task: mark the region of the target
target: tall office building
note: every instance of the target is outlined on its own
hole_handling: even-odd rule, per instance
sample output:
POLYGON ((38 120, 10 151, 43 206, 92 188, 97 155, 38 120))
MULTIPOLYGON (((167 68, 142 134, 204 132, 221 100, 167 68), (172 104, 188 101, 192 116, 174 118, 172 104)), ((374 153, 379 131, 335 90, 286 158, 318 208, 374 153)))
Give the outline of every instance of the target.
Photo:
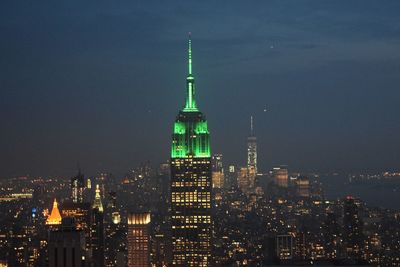
POLYGON ((104 254, 105 262, 105 266, 110 267, 115 267, 117 262, 118 256, 121 252, 121 248, 125 246, 121 245, 126 243, 125 238, 126 230, 123 223, 121 223, 121 215, 117 206, 117 192, 109 192, 108 202, 104 211, 104 223, 105 245, 104 254))
POLYGON ((91 250, 91 217, 92 209, 90 203, 80 203, 68 202, 64 202, 62 206, 62 217, 65 218, 69 217, 74 219, 75 226, 77 230, 82 230, 85 234, 86 246, 86 250, 89 251, 91 250))
POLYGON ((86 266, 87 261, 86 257, 85 244, 85 237, 84 232, 76 229, 72 218, 65 218, 62 222, 61 229, 56 231, 51 231, 49 235, 48 250, 48 258, 49 266, 58 266, 69 267, 86 266))
POLYGON ((130 213, 128 216, 128 232, 127 237, 128 245, 128 267, 150 267, 150 230, 149 228, 151 220, 150 213, 130 213))
POLYGON ((81 172, 80 168, 78 168, 78 174, 74 177, 71 180, 72 201, 75 203, 83 203, 84 197, 84 193, 85 185, 84 176, 81 172))
POLYGON ((152 266, 157 267, 163 267, 167 266, 168 260, 168 241, 170 241, 170 238, 165 234, 160 231, 155 231, 152 236, 152 266))
POLYGON ((287 260, 292 259, 294 254, 293 247, 293 236, 291 235, 278 235, 276 238, 276 247, 277 257, 281 260, 287 260))
POLYGON ((288 186, 289 175, 288 174, 288 170, 286 166, 281 166, 279 167, 274 167, 272 171, 273 178, 275 183, 278 187, 282 187, 287 188, 288 186))
POLYGON ((210 154, 209 133, 207 121, 204 115, 198 110, 195 98, 195 85, 194 78, 192 74, 192 56, 191 41, 189 37, 188 60, 188 68, 189 72, 186 81, 187 91, 185 107, 179 113, 174 124, 174 131, 172 137, 171 162, 171 215, 172 237, 172 266, 201 266, 203 267, 211 265, 211 237, 212 233, 211 212, 211 163, 210 154))
POLYGON ((257 174, 257 139, 254 133, 253 116, 251 116, 250 121, 250 136, 248 136, 247 141, 247 166, 250 183, 254 186, 255 177, 257 174))
POLYGON ((357 259, 361 258, 362 255, 364 239, 363 234, 363 223, 360 215, 360 205, 359 200, 349 196, 344 199, 343 214, 343 239, 345 243, 347 257, 357 259))
POLYGON ((104 234, 104 218, 103 207, 100 194, 100 190, 99 185, 96 185, 95 198, 94 202, 92 206, 92 212, 91 217, 92 215, 91 228, 91 240, 92 258, 93 262, 96 267, 103 267, 105 262, 104 257, 104 248, 105 250, 104 241, 105 243, 104 234))
POLYGON ((225 178, 224 173, 222 162, 222 154, 214 154, 211 161, 212 163, 212 186, 213 188, 217 188, 219 189, 224 187, 224 182, 225 178))
POLYGON ((249 192, 250 187, 250 183, 249 179, 248 170, 246 167, 242 167, 238 172, 237 177, 237 183, 238 187, 242 192, 247 193, 249 192))
POLYGON ((227 188, 229 189, 233 187, 237 187, 238 183, 237 182, 237 173, 236 169, 234 165, 229 165, 225 173, 224 172, 225 178, 225 188, 227 188))
POLYGON ((223 158, 222 154, 214 154, 212 157, 211 161, 212 165, 212 171, 219 172, 223 172, 223 164, 222 160, 223 158))
POLYGON ((323 224, 322 231, 323 229, 324 244, 326 256, 329 259, 334 259, 338 257, 338 254, 341 243, 340 240, 341 240, 340 235, 339 225, 335 213, 330 210, 328 210, 326 214, 326 218, 323 224))
POLYGON ((100 192, 100 188, 98 184, 97 183, 95 193, 95 197, 92 207, 94 209, 98 208, 97 209, 101 212, 103 212, 104 211, 101 199, 100 192))
POLYGON ((296 188, 296 192, 298 196, 302 197, 306 197, 306 198, 310 196, 310 182, 308 177, 304 176, 299 176, 295 181, 296 188))
POLYGON ((212 187, 215 188, 220 189, 224 187, 224 179, 225 177, 223 172, 212 172, 212 187))

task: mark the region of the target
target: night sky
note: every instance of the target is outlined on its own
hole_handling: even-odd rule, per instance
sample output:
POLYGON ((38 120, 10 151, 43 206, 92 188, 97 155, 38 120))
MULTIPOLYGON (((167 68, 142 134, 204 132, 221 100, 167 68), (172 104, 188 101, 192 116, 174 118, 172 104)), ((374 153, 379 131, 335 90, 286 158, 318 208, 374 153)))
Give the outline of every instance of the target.
POLYGON ((75 175, 78 160, 88 176, 104 170, 120 175, 147 159, 156 164, 169 159, 172 126, 178 110, 184 105, 187 51, 187 32, 192 32, 194 71, 199 109, 207 116, 211 133, 212 152, 224 154, 224 163, 244 164, 246 156, 246 138, 249 132, 249 115, 254 115, 259 147, 259 168, 264 171, 277 164, 287 164, 290 170, 311 171, 346 171, 400 169, 400 1, 352 1, 284 1, 214 1, 2 1, 0 7, 0 177, 27 175, 75 175))

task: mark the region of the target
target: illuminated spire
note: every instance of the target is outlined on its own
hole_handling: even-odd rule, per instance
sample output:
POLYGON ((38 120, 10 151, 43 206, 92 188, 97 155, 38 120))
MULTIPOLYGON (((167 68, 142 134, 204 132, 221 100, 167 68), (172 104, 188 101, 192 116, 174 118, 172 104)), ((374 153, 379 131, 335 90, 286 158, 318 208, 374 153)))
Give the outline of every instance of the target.
POLYGON ((188 49, 188 75, 191 76, 192 74, 192 57, 191 40, 191 33, 189 32, 188 49))
POLYGON ((174 124, 174 129, 173 140, 171 150, 171 158, 184 158, 188 156, 201 158, 202 157, 210 157, 210 153, 209 134, 207 121, 204 115, 199 110, 195 101, 195 84, 192 69, 192 54, 191 37, 189 33, 188 48, 188 66, 187 87, 186 104, 179 114, 174 124))
POLYGON ((250 133, 252 137, 254 135, 253 122, 253 116, 251 116, 250 121, 250 133))
POLYGON ((53 206, 50 216, 47 218, 46 223, 48 225, 57 225, 61 224, 62 218, 58 209, 58 204, 56 200, 57 199, 54 199, 53 206))
POLYGON ((188 48, 188 75, 186 81, 187 79, 187 95, 186 104, 184 110, 185 111, 198 111, 194 96, 195 96, 195 88, 194 79, 192 71, 192 52, 191 37, 191 33, 189 33, 188 48))
POLYGON ((96 186, 95 195, 95 199, 92 207, 93 209, 98 208, 99 212, 103 212, 103 206, 101 200, 100 193, 100 189, 98 183, 96 186))

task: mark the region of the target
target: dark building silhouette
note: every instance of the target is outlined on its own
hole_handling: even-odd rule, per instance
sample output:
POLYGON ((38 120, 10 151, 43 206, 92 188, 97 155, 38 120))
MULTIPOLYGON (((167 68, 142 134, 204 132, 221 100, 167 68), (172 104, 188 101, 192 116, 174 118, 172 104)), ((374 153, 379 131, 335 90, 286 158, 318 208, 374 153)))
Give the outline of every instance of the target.
POLYGON ((90 251, 91 247, 91 220, 92 214, 91 216, 92 210, 90 203, 81 203, 67 202, 62 203, 62 207, 61 214, 63 219, 68 217, 74 219, 75 226, 77 230, 81 230, 85 233, 86 247, 86 251, 90 251))
POLYGON ((71 193, 72 201, 75 203, 81 203, 84 201, 84 197, 85 181, 83 173, 81 173, 80 167, 78 170, 78 174, 74 177, 71 180, 71 193))
POLYGON ((363 235, 363 225, 362 220, 360 216, 360 204, 358 200, 354 198, 349 196, 344 200, 343 213, 343 237, 345 248, 345 253, 348 258, 360 259, 362 255, 363 243, 364 240, 363 235))
POLYGON ((76 229, 75 224, 72 218, 65 218, 62 222, 61 230, 51 231, 49 235, 48 250, 48 265, 52 267, 80 267, 87 266, 86 264, 85 236, 84 232, 76 229))
POLYGON ((339 226, 337 221, 337 217, 333 212, 329 211, 328 211, 326 215, 326 218, 323 225, 323 232, 324 236, 325 248, 326 258, 330 259, 334 259, 338 258, 339 254, 340 238, 340 231, 339 226))
POLYGON ((96 189, 95 199, 92 208, 92 212, 91 217, 92 215, 91 228, 91 241, 92 259, 94 267, 103 267, 105 262, 104 257, 104 214, 103 207, 100 195, 100 190, 97 184, 96 189))

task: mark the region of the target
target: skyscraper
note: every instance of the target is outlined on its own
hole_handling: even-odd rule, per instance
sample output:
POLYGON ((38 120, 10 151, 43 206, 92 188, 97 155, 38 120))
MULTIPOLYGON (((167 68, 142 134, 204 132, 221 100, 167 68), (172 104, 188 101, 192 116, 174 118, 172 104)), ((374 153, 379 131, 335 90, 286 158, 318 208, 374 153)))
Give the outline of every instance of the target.
POLYGON ((83 203, 83 198, 85 185, 84 176, 81 172, 80 168, 78 168, 78 174, 74 177, 71 180, 71 181, 72 201, 75 203, 83 203))
POLYGON ((237 179, 237 184, 239 189, 245 193, 247 193, 249 192, 250 184, 249 179, 248 170, 246 167, 242 167, 238 172, 237 179))
POLYGON ((334 259, 338 257, 338 254, 339 248, 341 244, 340 240, 340 236, 339 223, 338 225, 336 214, 330 210, 328 210, 326 214, 326 218, 323 225, 322 230, 323 228, 324 244, 326 256, 326 257, 330 259, 334 259))
POLYGON ((250 135, 248 136, 247 143, 247 166, 250 184, 252 186, 254 186, 255 177, 257 174, 257 139, 255 135, 254 134, 253 116, 251 116, 250 121, 250 135))
POLYGON ((344 199, 343 212, 343 239, 345 243, 347 257, 356 259, 361 257, 363 249, 364 238, 363 235, 363 224, 360 212, 360 201, 350 196, 349 196, 344 199))
POLYGON ((76 229, 72 218, 65 218, 62 222, 61 229, 56 231, 51 231, 49 235, 48 252, 48 256, 49 266, 63 266, 68 267, 81 266, 85 266, 86 258, 87 255, 85 249, 85 237, 84 232, 76 229))
POLYGON ((98 184, 97 183, 95 193, 95 197, 92 207, 94 209, 98 208, 97 209, 101 212, 103 212, 104 211, 101 199, 100 192, 100 188, 98 184))
POLYGON ((92 211, 90 203, 83 203, 63 202, 62 209, 61 213, 63 218, 69 217, 74 219, 75 226, 77 230, 82 230, 85 234, 86 245, 86 249, 88 252, 91 248, 91 238, 90 240, 91 234, 91 216, 92 211))
POLYGON ((309 197, 310 195, 310 182, 308 177, 304 176, 299 176, 295 181, 297 195, 301 197, 309 197))
POLYGON ((121 222, 121 215, 117 206, 117 192, 109 192, 108 202, 104 211, 104 218, 105 250, 105 265, 108 267, 115 267, 118 257, 118 255, 122 253, 120 250, 125 246, 121 244, 126 244, 125 238, 126 230, 121 222))
POLYGON ((223 155, 221 154, 214 154, 212 157, 212 171, 219 172, 223 172, 223 163, 222 158, 223 160, 223 155))
POLYGON ((130 213, 128 217, 128 232, 127 236, 128 244, 128 267, 150 267, 150 231, 149 226, 151 219, 150 213, 130 213))
POLYGON ((279 187, 287 188, 288 186, 288 178, 289 180, 288 170, 286 166, 282 166, 278 167, 274 167, 272 171, 273 178, 276 185, 279 187))
POLYGON ((212 157, 212 187, 220 189, 221 188, 224 186, 224 173, 222 161, 222 154, 214 154, 212 157))
POLYGON ((225 187, 229 189, 232 187, 236 187, 238 185, 237 180, 237 173, 236 169, 234 165, 229 165, 224 175, 225 175, 225 187))
POLYGON ((288 260, 293 258, 293 236, 291 235, 278 235, 276 238, 276 247, 277 255, 280 260, 288 260))
POLYGON ((195 99, 195 88, 194 77, 192 73, 192 56, 191 41, 189 37, 188 48, 188 75, 186 81, 187 93, 185 106, 179 113, 175 121, 172 138, 171 161, 171 215, 172 237, 172 266, 211 266, 211 236, 212 232, 211 225, 211 166, 209 136, 208 126, 206 118, 198 109, 195 99))
POLYGON ((54 199, 53 206, 50 216, 47 218, 46 223, 48 225, 57 225, 61 224, 62 217, 61 216, 58 208, 58 204, 56 200, 57 199, 54 199))
POLYGON ((92 206, 92 212, 91 217, 92 215, 91 228, 91 245, 93 262, 96 267, 104 267, 104 218, 103 207, 100 194, 100 190, 99 185, 96 185, 96 191, 95 198, 94 202, 92 206))

